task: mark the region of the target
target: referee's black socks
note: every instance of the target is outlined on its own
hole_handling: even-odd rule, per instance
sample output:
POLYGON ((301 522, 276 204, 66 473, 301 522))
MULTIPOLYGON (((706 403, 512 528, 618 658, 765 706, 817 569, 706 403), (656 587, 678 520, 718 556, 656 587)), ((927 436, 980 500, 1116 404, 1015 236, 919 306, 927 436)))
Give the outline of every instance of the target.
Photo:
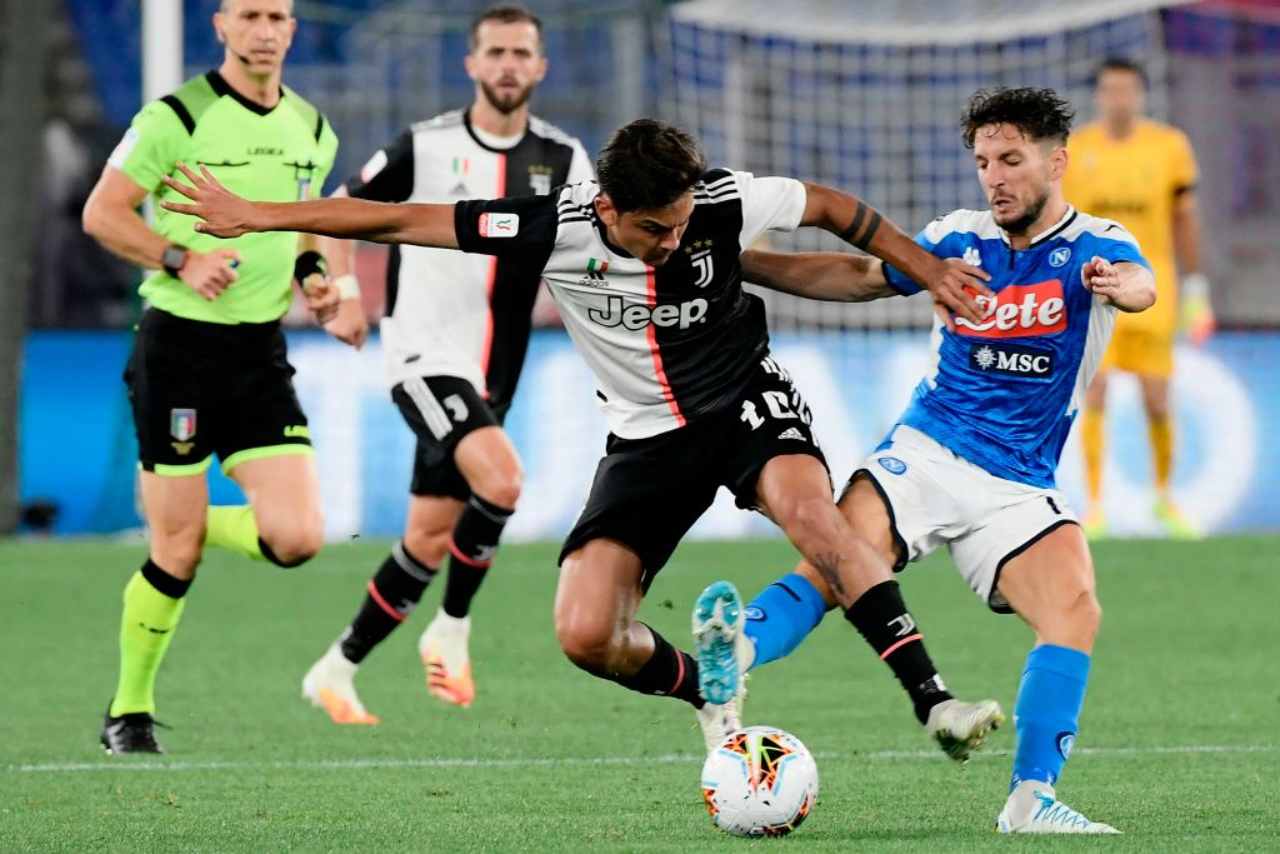
POLYGON ((917 719, 924 725, 933 706, 951 698, 924 646, 922 633, 907 609, 896 580, 887 580, 869 589, 845 612, 846 617, 890 668, 910 696, 917 719))
POLYGON ((491 564, 504 528, 514 510, 499 506, 474 493, 468 500, 453 530, 449 546, 450 558, 442 609, 448 616, 460 619, 468 616, 471 603, 491 564))
POLYGON ((390 553, 368 584, 368 593, 354 619, 338 640, 343 656, 353 663, 359 663, 398 626, 405 620, 421 599, 426 588, 437 573, 437 569, 432 568, 421 562, 408 551, 402 539, 394 545, 390 553))

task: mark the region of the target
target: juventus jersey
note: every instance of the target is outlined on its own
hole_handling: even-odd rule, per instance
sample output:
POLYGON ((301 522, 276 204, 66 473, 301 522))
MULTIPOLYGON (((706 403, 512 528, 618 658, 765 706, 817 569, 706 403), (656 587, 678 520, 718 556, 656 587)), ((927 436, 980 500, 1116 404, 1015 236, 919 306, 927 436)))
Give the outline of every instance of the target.
MULTIPOLYGON (((391 386, 417 376, 448 375, 468 380, 499 412, 510 404, 526 354, 539 272, 497 257, 481 257, 450 250, 411 246, 393 246, 388 269, 386 311, 380 328, 391 386)), ((582 143, 532 115, 524 135, 509 149, 496 149, 484 143, 471 126, 467 112, 460 109, 414 125, 378 153, 345 185, 350 197, 386 202, 444 203, 473 198, 548 196, 554 187, 593 177, 592 168, 582 143)))
MULTIPOLYGON (((769 347, 763 301, 743 291, 740 253, 765 231, 797 229, 807 201, 804 186, 797 180, 718 169, 707 172, 694 188, 695 207, 679 248, 663 266, 654 268, 609 243, 592 203, 601 190, 593 180, 570 185, 551 197, 459 202, 455 208, 455 231, 463 251, 490 255, 524 270, 539 273, 548 286, 571 336, 596 377, 598 397, 613 433, 628 440, 658 435, 735 402, 769 347)), ((513 286, 532 290, 533 282, 520 281, 513 286)))

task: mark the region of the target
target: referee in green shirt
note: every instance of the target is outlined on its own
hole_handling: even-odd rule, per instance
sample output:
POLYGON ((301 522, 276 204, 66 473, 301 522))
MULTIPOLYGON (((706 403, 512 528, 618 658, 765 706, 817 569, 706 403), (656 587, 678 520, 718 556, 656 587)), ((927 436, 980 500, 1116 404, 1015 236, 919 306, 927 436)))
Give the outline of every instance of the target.
MULTIPOLYGON (((148 194, 162 200, 174 194, 161 181, 180 162, 201 164, 227 185, 255 200, 290 201, 317 196, 334 161, 339 140, 319 110, 281 83, 283 61, 297 27, 291 0, 224 0, 212 23, 226 55, 219 69, 189 80, 173 93, 143 107, 108 162, 83 211, 84 229, 110 251, 143 267, 157 269, 139 288, 150 306, 141 319, 125 376, 139 445, 142 505, 150 532, 149 558, 125 586, 120 638, 121 663, 118 683, 100 739, 109 753, 160 752, 153 730, 155 676, 176 628, 205 543, 219 545, 287 567, 307 561, 322 545, 323 519, 306 418, 297 399, 279 321, 290 305, 294 280, 301 284, 309 306, 321 322, 336 322, 344 294, 342 283, 329 282, 322 258, 292 233, 257 234, 226 242, 194 232, 191 218, 158 210, 152 227, 136 211, 148 194), (249 498, 249 506, 209 507, 206 472, 214 455, 249 498)), ((330 329, 336 336, 357 344, 364 334, 330 329)))

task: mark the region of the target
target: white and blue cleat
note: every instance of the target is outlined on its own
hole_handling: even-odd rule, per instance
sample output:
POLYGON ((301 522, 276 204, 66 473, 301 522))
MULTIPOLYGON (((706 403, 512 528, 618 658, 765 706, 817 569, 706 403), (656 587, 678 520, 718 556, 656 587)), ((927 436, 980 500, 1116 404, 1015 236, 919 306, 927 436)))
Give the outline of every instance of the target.
POLYGON ((1117 834, 1121 832, 1109 824, 1093 821, 1058 800, 1052 786, 1039 781, 1022 781, 1014 789, 997 819, 996 828, 999 833, 1068 834, 1117 834))
POLYGON ((699 667, 699 691, 705 702, 724 706, 739 698, 745 676, 745 667, 740 654, 751 644, 743 635, 744 609, 740 595, 732 582, 718 581, 708 586, 697 598, 693 612, 692 625, 696 659, 699 667))

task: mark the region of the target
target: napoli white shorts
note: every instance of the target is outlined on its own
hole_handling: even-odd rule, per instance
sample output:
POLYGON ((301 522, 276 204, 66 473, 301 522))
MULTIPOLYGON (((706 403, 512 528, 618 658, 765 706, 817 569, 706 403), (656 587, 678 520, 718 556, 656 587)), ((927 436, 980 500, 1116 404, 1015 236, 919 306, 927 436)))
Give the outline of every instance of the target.
POLYGON ((899 424, 882 447, 870 455, 855 473, 866 472, 887 504, 893 533, 908 561, 916 561, 946 544, 956 567, 973 591, 997 612, 1012 612, 997 588, 1000 572, 1005 564, 1061 525, 1077 521, 1059 490, 1037 487, 1001 478, 960 457, 917 429, 899 424))

